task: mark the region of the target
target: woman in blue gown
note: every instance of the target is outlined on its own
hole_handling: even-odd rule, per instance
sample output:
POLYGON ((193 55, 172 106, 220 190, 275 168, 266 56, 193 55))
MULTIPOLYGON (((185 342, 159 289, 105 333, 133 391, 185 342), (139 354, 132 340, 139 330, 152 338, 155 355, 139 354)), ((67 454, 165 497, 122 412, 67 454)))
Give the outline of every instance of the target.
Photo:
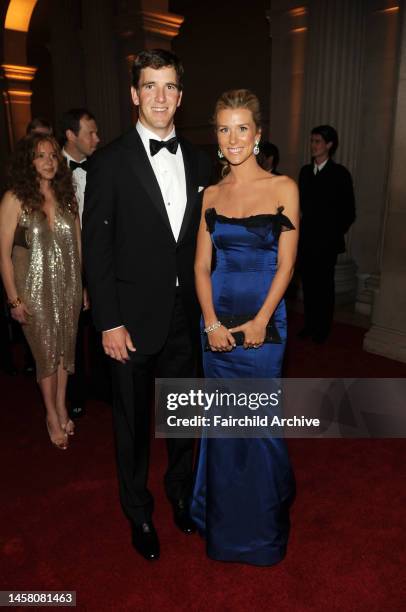
MULTIPOLYGON (((256 158, 261 133, 259 103, 255 95, 247 90, 233 90, 222 95, 216 105, 214 116, 220 157, 226 163, 222 181, 206 190, 198 239, 195 268, 197 291, 203 314, 204 344, 208 339, 210 350, 203 352, 205 376, 209 378, 271 378, 280 376, 287 332, 286 313, 283 297, 293 273, 298 237, 298 196, 296 184, 286 176, 270 175, 257 164, 256 158), (250 321, 229 330, 220 322, 223 316, 253 313, 250 321), (282 340, 281 344, 264 343, 267 325, 272 315, 282 340), (233 335, 237 331, 244 332, 244 344, 237 347, 233 335), (216 268, 211 274, 213 247, 216 253, 216 268)), ((191 508, 191 514, 201 534, 206 538, 208 556, 212 559, 262 565, 273 565, 285 557, 289 530, 289 508, 294 498, 295 486, 286 446, 283 440, 270 438, 202 438, 191 508)))

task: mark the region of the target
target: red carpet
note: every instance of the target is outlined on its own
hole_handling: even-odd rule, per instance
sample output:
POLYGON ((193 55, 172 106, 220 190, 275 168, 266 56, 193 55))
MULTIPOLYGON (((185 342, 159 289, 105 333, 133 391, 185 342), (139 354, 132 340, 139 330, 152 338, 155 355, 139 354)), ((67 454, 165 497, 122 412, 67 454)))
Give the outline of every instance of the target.
MULTIPOLYGON (((286 561, 272 568, 260 568, 209 561, 205 556, 204 543, 198 536, 188 537, 176 532, 163 492, 162 477, 165 464, 165 449, 162 441, 154 441, 150 485, 156 499, 155 521, 161 540, 161 561, 151 565, 136 554, 130 544, 129 529, 118 502, 110 411, 103 403, 90 403, 87 416, 77 423, 77 433, 66 453, 58 451, 48 442, 40 399, 33 380, 20 376, 14 379, 1 376, 1 465, 2 477, 0 590, 76 590, 78 610, 213 610, 336 611, 403 611, 406 598, 405 572, 406 560, 406 440, 291 440, 289 444, 297 480, 298 495, 292 513, 292 535, 286 561)), ((295 339, 301 317, 295 315, 291 323, 285 375, 292 376, 406 377, 406 366, 362 352, 363 329, 336 324, 331 342, 321 348, 295 339)))

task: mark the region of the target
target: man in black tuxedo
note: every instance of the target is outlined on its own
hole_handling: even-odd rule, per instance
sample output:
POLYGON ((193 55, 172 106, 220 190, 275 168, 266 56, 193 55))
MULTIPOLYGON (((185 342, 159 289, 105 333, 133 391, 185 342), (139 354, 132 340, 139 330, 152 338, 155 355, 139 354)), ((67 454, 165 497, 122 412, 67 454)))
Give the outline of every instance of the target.
MULTIPOLYGON (((183 68, 178 58, 166 50, 141 51, 134 63, 131 97, 139 112, 139 119, 134 129, 94 154, 89 163, 83 220, 84 261, 96 327, 101 330, 104 350, 112 359, 113 369, 114 422, 121 505, 132 526, 133 546, 147 559, 158 559, 159 541, 152 521, 153 499, 147 487, 150 431, 150 415, 154 377, 194 377, 199 350, 198 336, 199 309, 194 288, 194 261, 196 237, 201 211, 202 190, 211 179, 211 164, 207 157, 175 134, 174 115, 181 102, 183 68)), ((173 508, 175 523, 186 534, 196 530, 187 511, 192 482, 193 441, 184 439, 168 439, 168 467, 165 477, 165 490, 173 508)))
MULTIPOLYGON (((88 158, 95 152, 100 141, 96 120, 93 114, 86 108, 72 108, 63 113, 60 122, 62 153, 71 171, 78 205, 79 219, 82 224, 88 158)), ((85 290, 83 308, 80 314, 76 341, 75 360, 75 373, 69 377, 67 387, 67 394, 69 401, 69 416, 73 419, 84 416, 86 401, 88 394, 85 361, 85 338, 86 334, 89 341, 89 352, 91 356, 91 366, 92 378, 103 378, 103 383, 108 382, 109 372, 105 365, 106 359, 105 355, 101 354, 101 349, 97 350, 99 345, 98 336, 91 324, 88 299, 85 290)))
POLYGON ((334 278, 337 255, 345 251, 345 243, 344 236, 355 219, 355 201, 351 175, 345 167, 334 162, 332 158, 338 146, 338 136, 336 130, 327 124, 313 128, 311 135, 311 143, 312 163, 301 168, 299 179, 301 218, 299 253, 299 265, 301 271, 303 290, 305 327, 298 335, 303 338, 311 335, 315 343, 323 343, 327 338, 331 329, 334 311, 334 295, 335 291, 334 278))

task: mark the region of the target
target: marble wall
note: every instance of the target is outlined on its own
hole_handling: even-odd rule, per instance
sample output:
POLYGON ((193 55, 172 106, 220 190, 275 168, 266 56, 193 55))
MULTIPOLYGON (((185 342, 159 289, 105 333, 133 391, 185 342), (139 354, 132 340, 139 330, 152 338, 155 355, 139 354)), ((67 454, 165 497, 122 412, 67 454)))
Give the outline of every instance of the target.
POLYGON ((388 180, 385 196, 386 205, 382 223, 380 258, 380 284, 375 293, 371 328, 365 337, 364 348, 369 351, 406 362, 406 241, 405 237, 406 219, 406 189, 405 174, 406 152, 406 9, 404 5, 400 14, 400 41, 396 80, 395 108, 393 118, 393 141, 390 153, 388 180))
POLYGON ((346 165, 353 174, 357 205, 357 219, 347 238, 347 254, 339 258, 336 277, 337 301, 353 303, 355 309, 372 317, 372 327, 365 340, 366 349, 405 361, 404 336, 406 332, 406 321, 403 317, 406 281, 402 272, 404 252, 399 239, 403 231, 402 202, 406 202, 406 190, 400 168, 406 164, 406 153, 400 144, 406 142, 402 88, 402 57, 405 34, 403 26, 406 2, 385 0, 310 0, 300 3, 289 0, 273 0, 270 4, 270 19, 272 42, 270 129, 273 138, 280 146, 284 167, 288 174, 296 177, 302 164, 309 160, 308 148, 309 132, 313 124, 330 123, 338 129, 341 141, 335 159, 346 165))

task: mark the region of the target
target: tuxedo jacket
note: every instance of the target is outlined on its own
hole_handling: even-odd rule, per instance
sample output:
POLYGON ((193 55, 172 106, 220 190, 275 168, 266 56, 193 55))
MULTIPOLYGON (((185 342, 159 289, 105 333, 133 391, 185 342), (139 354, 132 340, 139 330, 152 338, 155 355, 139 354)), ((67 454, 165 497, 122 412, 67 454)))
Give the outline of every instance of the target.
POLYGON ((136 347, 141 353, 152 354, 160 350, 167 337, 172 317, 178 277, 183 304, 192 329, 198 329, 199 309, 194 286, 194 262, 197 232, 201 215, 202 189, 211 182, 212 168, 208 156, 183 139, 179 139, 184 162, 187 196, 187 203, 178 241, 174 238, 159 185, 138 132, 134 129, 93 154, 89 161, 83 218, 83 251, 86 280, 89 289, 93 316, 96 327, 102 332, 125 324, 136 347))
POLYGON ((300 251, 303 255, 307 253, 332 254, 337 254, 345 251, 345 245, 344 236, 355 219, 355 200, 351 175, 345 167, 329 159, 321 171, 315 175, 313 169, 313 164, 306 165, 300 170, 299 184, 301 215, 300 238, 300 251))

